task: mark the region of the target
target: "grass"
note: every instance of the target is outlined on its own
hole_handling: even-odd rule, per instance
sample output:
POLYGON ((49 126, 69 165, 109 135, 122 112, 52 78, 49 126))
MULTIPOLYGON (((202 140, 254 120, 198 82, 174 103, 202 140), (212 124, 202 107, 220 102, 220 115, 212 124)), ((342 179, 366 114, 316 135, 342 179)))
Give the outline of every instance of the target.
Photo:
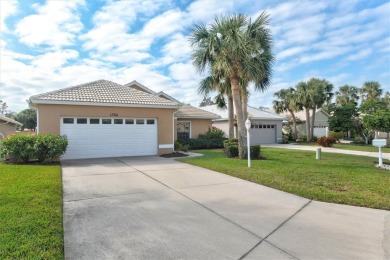
MULTIPOLYGON (((322 160, 315 160, 315 153, 311 151, 299 151, 286 149, 268 148, 262 148, 262 154, 267 160, 252 160, 252 167, 248 169, 246 160, 230 159, 225 157, 221 150, 203 150, 199 152, 205 156, 179 159, 180 161, 210 169, 253 182, 315 200, 343 204, 390 210, 390 171, 373 167, 378 159, 369 157, 340 154, 322 153, 322 160)), ((390 162, 384 159, 384 163, 390 162)))
POLYGON ((63 248, 62 205, 62 194, 60 166, 11 165, 0 164, 0 259, 64 259, 63 248))
MULTIPOLYGON (((365 145, 351 144, 337 143, 332 146, 332 148, 334 148, 346 150, 360 151, 367 152, 377 152, 379 151, 378 147, 377 147, 370 145, 365 145)), ((308 143, 306 142, 301 142, 297 144, 299 145, 310 146, 315 146, 322 147, 317 144, 313 142, 308 143)), ((382 152, 386 153, 390 153, 390 148, 384 147, 382 147, 382 152)))

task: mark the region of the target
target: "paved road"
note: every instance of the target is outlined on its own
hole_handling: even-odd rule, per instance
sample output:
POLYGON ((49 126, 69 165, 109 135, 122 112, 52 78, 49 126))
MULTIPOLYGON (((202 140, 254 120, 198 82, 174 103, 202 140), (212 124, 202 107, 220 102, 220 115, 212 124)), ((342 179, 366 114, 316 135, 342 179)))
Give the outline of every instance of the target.
POLYGON ((390 255, 390 212, 372 209, 317 202, 286 193, 209 170, 163 158, 153 157, 102 159, 67 161, 62 162, 64 202, 65 259, 388 259, 390 255))
MULTIPOLYGON (((360 151, 346 150, 334 148, 327 147, 298 145, 294 144, 268 144, 266 145, 261 145, 264 147, 271 147, 288 149, 303 150, 311 151, 315 151, 319 148, 321 148, 321 151, 324 152, 336 153, 347 154, 363 156, 374 157, 378 158, 378 152, 368 152, 360 151)), ((390 160, 390 153, 382 153, 382 158, 390 160)))

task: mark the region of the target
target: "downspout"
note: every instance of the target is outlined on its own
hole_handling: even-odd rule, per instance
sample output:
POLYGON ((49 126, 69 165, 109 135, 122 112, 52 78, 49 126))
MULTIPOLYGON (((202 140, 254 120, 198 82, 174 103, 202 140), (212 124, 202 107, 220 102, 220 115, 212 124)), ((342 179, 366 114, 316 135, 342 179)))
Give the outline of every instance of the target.
POLYGON ((174 148, 175 142, 175 120, 174 122, 175 118, 175 114, 180 110, 178 108, 177 110, 173 112, 173 120, 172 124, 173 130, 173 151, 175 151, 175 146, 174 148))

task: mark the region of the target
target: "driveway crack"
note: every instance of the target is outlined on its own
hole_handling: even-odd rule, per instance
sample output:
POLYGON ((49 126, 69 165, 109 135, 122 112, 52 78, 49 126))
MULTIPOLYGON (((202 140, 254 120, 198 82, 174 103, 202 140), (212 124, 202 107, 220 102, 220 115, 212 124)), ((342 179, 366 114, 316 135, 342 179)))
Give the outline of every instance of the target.
MULTIPOLYGON (((258 246, 269 237, 279 229, 290 220, 294 217, 306 207, 313 201, 311 200, 308 201, 308 202, 304 204, 304 205, 288 218, 272 231, 266 236, 263 238, 254 246, 247 252, 239 258, 239 260, 243 259, 258 246)), ((298 258, 283 250, 282 251, 284 252, 293 257, 295 258, 293 259, 298 259, 298 258)), ((270 242, 266 241, 266 242, 271 244, 270 242)), ((272 244, 272 245, 276 247, 276 246, 272 244)), ((278 247, 277 247, 277 248, 281 249, 278 247)))

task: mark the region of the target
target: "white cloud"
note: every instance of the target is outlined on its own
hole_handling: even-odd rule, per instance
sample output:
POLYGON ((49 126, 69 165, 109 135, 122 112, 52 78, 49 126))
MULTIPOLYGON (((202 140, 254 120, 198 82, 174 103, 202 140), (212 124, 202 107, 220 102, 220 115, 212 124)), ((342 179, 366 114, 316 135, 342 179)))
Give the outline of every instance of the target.
POLYGON ((372 52, 373 51, 369 48, 364 48, 353 54, 349 55, 346 59, 348 61, 356 61, 361 60, 369 56, 372 52))
POLYGON ((16 25, 16 29, 15 31, 19 37, 20 41, 28 45, 33 46, 42 44, 51 46, 57 48, 73 44, 77 34, 82 30, 83 26, 77 14, 78 7, 85 5, 84 0, 76 0, 72 1, 48 1, 43 5, 33 4, 36 13, 25 17, 16 25))
POLYGON ((158 38, 167 36, 173 33, 173 32, 177 32, 183 29, 183 27, 186 23, 185 14, 177 9, 175 10, 170 10, 159 15, 148 21, 139 35, 142 37, 158 38))
POLYGON ((17 8, 18 4, 17 0, 10 0, 8 1, 0 1, 0 31, 5 32, 9 31, 8 30, 6 23, 7 22, 5 22, 8 17, 13 15, 17 12, 17 8))
POLYGON ((178 62, 186 60, 189 60, 192 49, 191 49, 187 36, 184 35, 180 33, 179 33, 172 35, 168 40, 168 41, 162 48, 163 55, 162 59, 162 63, 165 64, 169 64, 174 62, 178 62))

